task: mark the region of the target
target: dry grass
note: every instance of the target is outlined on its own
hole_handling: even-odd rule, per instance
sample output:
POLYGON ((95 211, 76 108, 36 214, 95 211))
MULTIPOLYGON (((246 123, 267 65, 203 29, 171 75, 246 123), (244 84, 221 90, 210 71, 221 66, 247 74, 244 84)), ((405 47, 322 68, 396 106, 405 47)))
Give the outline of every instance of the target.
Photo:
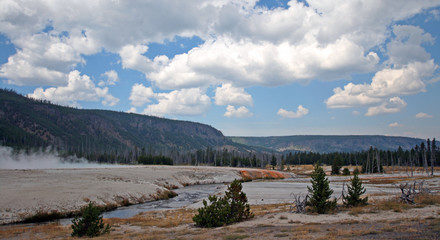
MULTIPOLYGON (((393 239, 397 236, 414 236, 419 239, 426 239, 424 234, 436 235, 433 234, 440 232, 440 221, 437 217, 408 219, 396 221, 368 222, 353 220, 349 220, 333 223, 326 223, 318 224, 314 223, 304 224, 298 223, 294 225, 262 224, 257 224, 249 226, 233 225, 212 229, 198 228, 193 225, 192 218, 197 210, 185 209, 150 212, 137 215, 129 219, 105 219, 104 221, 111 224, 112 228, 110 233, 94 239, 199 239, 203 240, 210 239, 345 239, 366 238, 393 239)), ((0 227, 0 239, 70 239, 71 227, 57 224, 45 224, 43 225, 13 225, 0 227)), ((257 212, 259 216, 272 215, 276 213, 288 211, 288 205, 277 204, 262 206, 253 206, 252 210, 257 212)), ((283 220, 289 214, 282 214, 274 219, 283 220)), ((368 213, 368 208, 383 202, 374 202, 374 205, 364 207, 368 213)))
POLYGON ((150 196, 153 200, 157 201, 158 200, 166 200, 174 197, 177 196, 177 192, 176 194, 174 191, 166 189, 166 190, 157 189, 155 194, 150 194, 150 196))
POLYGON ((66 238, 66 236, 70 236, 71 230, 70 226, 63 226, 57 223, 50 223, 48 224, 44 224, 32 225, 28 224, 24 225, 17 225, 3 226, 0 230, 0 239, 47 239, 66 238))
POLYGON ((192 218, 196 213, 196 209, 175 209, 177 210, 161 211, 155 211, 142 213, 128 219, 116 219, 118 218, 106 219, 111 225, 115 224, 119 225, 126 224, 130 224, 130 225, 143 227, 150 226, 155 226, 161 228, 167 228, 179 226, 179 225, 193 223, 192 218))
POLYGON ((276 204, 256 205, 251 205, 251 210, 253 214, 257 217, 269 214, 285 212, 288 212, 290 207, 290 204, 288 203, 281 203, 280 204, 276 204))
POLYGON ((414 199, 415 203, 414 205, 403 203, 405 202, 400 201, 399 197, 393 197, 385 199, 371 200, 368 205, 364 206, 360 206, 348 208, 342 208, 342 210, 348 210, 350 215, 358 216, 359 214, 368 213, 378 213, 382 211, 387 211, 402 212, 408 209, 415 208, 422 208, 426 206, 433 205, 440 205, 440 194, 417 194, 414 199))

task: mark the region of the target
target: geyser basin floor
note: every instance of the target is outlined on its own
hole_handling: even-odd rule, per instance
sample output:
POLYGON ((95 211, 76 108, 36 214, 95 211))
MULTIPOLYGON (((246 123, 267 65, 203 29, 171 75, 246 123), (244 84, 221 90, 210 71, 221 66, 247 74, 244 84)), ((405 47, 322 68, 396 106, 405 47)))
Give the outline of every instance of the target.
POLYGON ((161 191, 166 191, 166 187, 176 186, 180 188, 187 185, 230 182, 235 179, 240 179, 239 169, 231 168, 199 167, 171 166, 135 166, 127 168, 71 169, 8 170, 0 169, 0 224, 15 222, 36 214, 38 212, 49 212, 53 211, 64 212, 77 211, 89 201, 95 201, 98 205, 115 204, 120 204, 126 201, 136 203, 154 200, 161 191))

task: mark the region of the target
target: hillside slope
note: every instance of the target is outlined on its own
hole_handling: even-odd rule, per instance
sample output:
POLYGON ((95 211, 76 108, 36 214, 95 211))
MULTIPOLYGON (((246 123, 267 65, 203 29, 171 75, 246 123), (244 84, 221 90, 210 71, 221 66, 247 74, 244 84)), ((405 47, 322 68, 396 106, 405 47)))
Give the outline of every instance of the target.
POLYGON ((251 146, 262 147, 282 152, 285 151, 309 151, 322 153, 337 152, 350 152, 367 150, 371 147, 386 150, 397 150, 400 146, 405 150, 410 149, 424 141, 423 139, 404 137, 378 136, 362 135, 339 135, 331 136, 313 135, 299 136, 287 136, 265 137, 228 137, 234 142, 251 146))
POLYGON ((146 152, 156 150, 156 154, 169 151, 189 151, 211 147, 218 147, 232 143, 219 130, 207 125, 185 121, 179 121, 143 115, 101 110, 83 110, 54 105, 44 101, 30 99, 13 92, 5 90, 0 90, 0 145, 14 146, 26 148, 52 146, 64 151, 75 153, 112 153, 118 155, 127 155, 137 148, 139 152, 143 147, 146 152))

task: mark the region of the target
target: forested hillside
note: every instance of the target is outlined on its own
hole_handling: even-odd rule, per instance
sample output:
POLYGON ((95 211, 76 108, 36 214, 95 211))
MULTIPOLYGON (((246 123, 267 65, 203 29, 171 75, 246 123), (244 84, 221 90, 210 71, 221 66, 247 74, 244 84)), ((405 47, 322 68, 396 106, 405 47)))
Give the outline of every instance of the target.
POLYGON ((375 136, 362 135, 330 136, 311 135, 303 136, 296 136, 261 137, 229 137, 234 142, 251 146, 263 147, 266 148, 281 152, 288 151, 299 151, 323 153, 338 152, 355 152, 368 150, 371 147, 383 150, 396 150, 400 147, 404 150, 409 150, 427 139, 421 139, 405 137, 375 136))
POLYGON ((201 149, 221 147, 233 143, 218 130, 210 126, 198 123, 183 121, 179 121, 143 115, 100 110, 84 110, 54 105, 45 101, 29 99, 12 91, 0 90, 0 145, 22 148, 37 148, 50 146, 68 154, 75 154, 86 157, 90 160, 129 162, 136 160, 138 154, 165 155, 177 155, 181 152, 193 151, 201 149))
MULTIPOLYGON (((0 145, 13 147, 19 149, 52 149, 62 154, 83 157, 91 161, 106 162, 118 162, 152 164, 181 164, 227 166, 240 166, 263 167, 267 164, 276 165, 282 164, 282 157, 286 163, 311 163, 318 161, 325 163, 331 163, 335 152, 352 154, 354 156, 341 154, 343 162, 349 162, 353 161, 361 163, 365 161, 368 150, 372 149, 398 151, 407 151, 427 140, 403 137, 371 136, 296 136, 274 137, 226 137, 218 130, 210 126, 194 122, 180 121, 129 113, 99 110, 83 110, 55 105, 45 101, 30 99, 11 91, 5 90, 0 90, 0 145)), ((402 157, 402 161, 407 158, 401 153, 402 157)), ((382 151, 379 155, 386 155, 382 151)))

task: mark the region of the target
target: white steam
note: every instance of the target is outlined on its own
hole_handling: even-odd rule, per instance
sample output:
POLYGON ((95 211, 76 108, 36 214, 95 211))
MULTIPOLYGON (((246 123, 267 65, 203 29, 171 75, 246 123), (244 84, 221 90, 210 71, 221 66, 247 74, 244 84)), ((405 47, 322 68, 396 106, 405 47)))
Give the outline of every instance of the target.
POLYGON ((83 158, 78 158, 75 156, 71 156, 65 157, 61 156, 56 152, 48 150, 45 151, 41 150, 28 153, 22 150, 18 152, 9 147, 0 146, 0 169, 48 169, 71 168, 100 168, 123 167, 123 165, 111 164, 107 164, 89 163, 87 159, 83 158))

